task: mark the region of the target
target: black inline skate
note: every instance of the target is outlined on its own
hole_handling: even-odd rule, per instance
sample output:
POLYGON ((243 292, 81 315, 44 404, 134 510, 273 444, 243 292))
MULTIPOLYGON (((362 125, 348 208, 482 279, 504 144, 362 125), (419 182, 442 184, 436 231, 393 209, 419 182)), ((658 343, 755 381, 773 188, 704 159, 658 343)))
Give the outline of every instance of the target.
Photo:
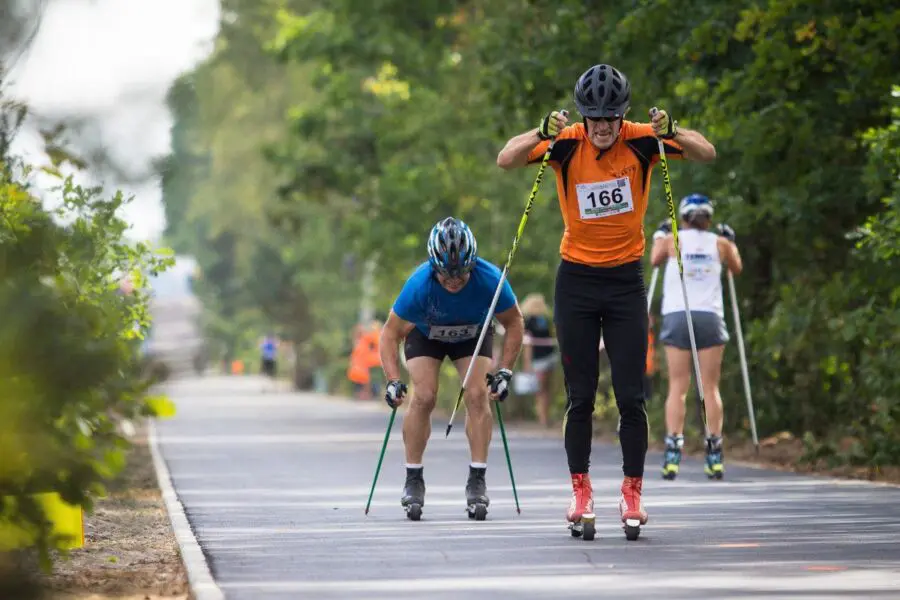
POLYGON ((424 504, 425 486, 423 475, 423 468, 407 468, 407 475, 404 489, 404 493, 401 499, 401 504, 405 509, 407 517, 413 521, 420 521, 424 504))
POLYGON ((467 508, 468 518, 483 522, 486 518, 490 501, 486 493, 486 485, 485 478, 486 468, 479 468, 470 466, 468 479, 466 487, 467 508))

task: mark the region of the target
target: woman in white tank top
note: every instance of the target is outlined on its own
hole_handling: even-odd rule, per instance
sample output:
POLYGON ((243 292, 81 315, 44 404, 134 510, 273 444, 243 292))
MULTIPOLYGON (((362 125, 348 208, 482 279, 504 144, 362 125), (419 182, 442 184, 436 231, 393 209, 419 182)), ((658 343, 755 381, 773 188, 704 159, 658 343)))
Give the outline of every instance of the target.
MULTIPOLYGON (((679 211, 682 223, 678 228, 685 283, 699 357, 709 435, 707 446, 705 472, 711 478, 720 479, 724 473, 722 446, 723 409, 719 389, 721 365, 725 345, 729 339, 724 319, 722 280, 723 265, 735 274, 741 273, 742 265, 732 229, 723 223, 718 226, 718 234, 710 231, 713 206, 707 196, 693 194, 682 199, 679 211)), ((667 432, 663 474, 664 479, 674 479, 678 472, 684 440, 685 403, 692 372, 690 337, 670 223, 665 220, 655 234, 650 260, 653 266, 665 265, 663 285, 661 341, 664 345, 669 375, 669 389, 666 402, 666 420, 667 432)))

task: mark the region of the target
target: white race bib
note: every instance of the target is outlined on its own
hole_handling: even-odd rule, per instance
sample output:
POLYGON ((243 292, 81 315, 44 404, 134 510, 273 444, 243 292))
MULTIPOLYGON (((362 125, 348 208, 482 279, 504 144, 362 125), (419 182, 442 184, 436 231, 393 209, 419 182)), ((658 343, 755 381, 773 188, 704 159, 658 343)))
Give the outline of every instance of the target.
POLYGON ((602 218, 634 211, 634 208, 629 177, 623 177, 612 180, 575 185, 582 220, 602 218))
POLYGON ((699 251, 692 252, 688 251, 683 253, 683 258, 684 278, 698 282, 708 279, 718 280, 720 276, 719 269, 716 268, 718 258, 706 253, 699 251))
POLYGON ((428 338, 434 340, 445 342, 459 342, 475 338, 478 335, 479 325, 473 324, 471 325, 458 325, 454 326, 444 325, 432 325, 429 330, 428 338))

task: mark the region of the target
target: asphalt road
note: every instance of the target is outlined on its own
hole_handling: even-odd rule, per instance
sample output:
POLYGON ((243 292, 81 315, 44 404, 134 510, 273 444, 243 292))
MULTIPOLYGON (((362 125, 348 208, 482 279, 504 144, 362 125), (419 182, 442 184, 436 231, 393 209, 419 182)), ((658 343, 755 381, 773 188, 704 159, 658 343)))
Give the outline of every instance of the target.
POLYGON ((700 463, 687 459, 677 482, 662 481, 657 474, 661 456, 650 454, 643 495, 651 518, 636 542, 625 541, 616 510, 621 475, 619 450, 615 446, 595 445, 592 472, 598 535, 592 543, 570 537, 563 518, 571 495, 562 440, 508 431, 522 514, 516 514, 499 431, 495 430, 487 477, 491 508, 486 522, 469 521, 463 506, 468 454, 460 413, 449 441, 442 436, 447 422, 437 418, 425 458, 426 500, 422 522, 408 522, 398 501, 405 476, 398 412, 369 516, 363 513, 390 410, 382 403, 367 404, 312 394, 262 392, 259 378, 209 378, 177 382, 169 388, 179 415, 157 423, 161 449, 190 522, 209 561, 212 574, 229 600, 316 598, 383 598, 387 599, 576 598, 900 598, 900 487, 808 477, 728 465, 725 481, 707 482, 700 463))

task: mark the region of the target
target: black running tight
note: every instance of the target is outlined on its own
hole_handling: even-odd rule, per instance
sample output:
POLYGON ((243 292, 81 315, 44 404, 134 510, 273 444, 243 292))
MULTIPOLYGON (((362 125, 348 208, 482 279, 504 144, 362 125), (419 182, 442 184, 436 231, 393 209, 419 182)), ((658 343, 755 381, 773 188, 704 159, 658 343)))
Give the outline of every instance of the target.
POLYGON ((585 473, 589 470, 592 433, 592 420, 599 377, 599 344, 602 333, 610 362, 613 387, 621 419, 620 440, 623 456, 624 476, 642 477, 648 444, 648 425, 644 396, 644 381, 648 336, 647 306, 641 261, 608 268, 594 267, 562 261, 558 269, 555 289, 554 316, 567 392, 567 405, 565 427, 565 446, 571 473, 585 473))

